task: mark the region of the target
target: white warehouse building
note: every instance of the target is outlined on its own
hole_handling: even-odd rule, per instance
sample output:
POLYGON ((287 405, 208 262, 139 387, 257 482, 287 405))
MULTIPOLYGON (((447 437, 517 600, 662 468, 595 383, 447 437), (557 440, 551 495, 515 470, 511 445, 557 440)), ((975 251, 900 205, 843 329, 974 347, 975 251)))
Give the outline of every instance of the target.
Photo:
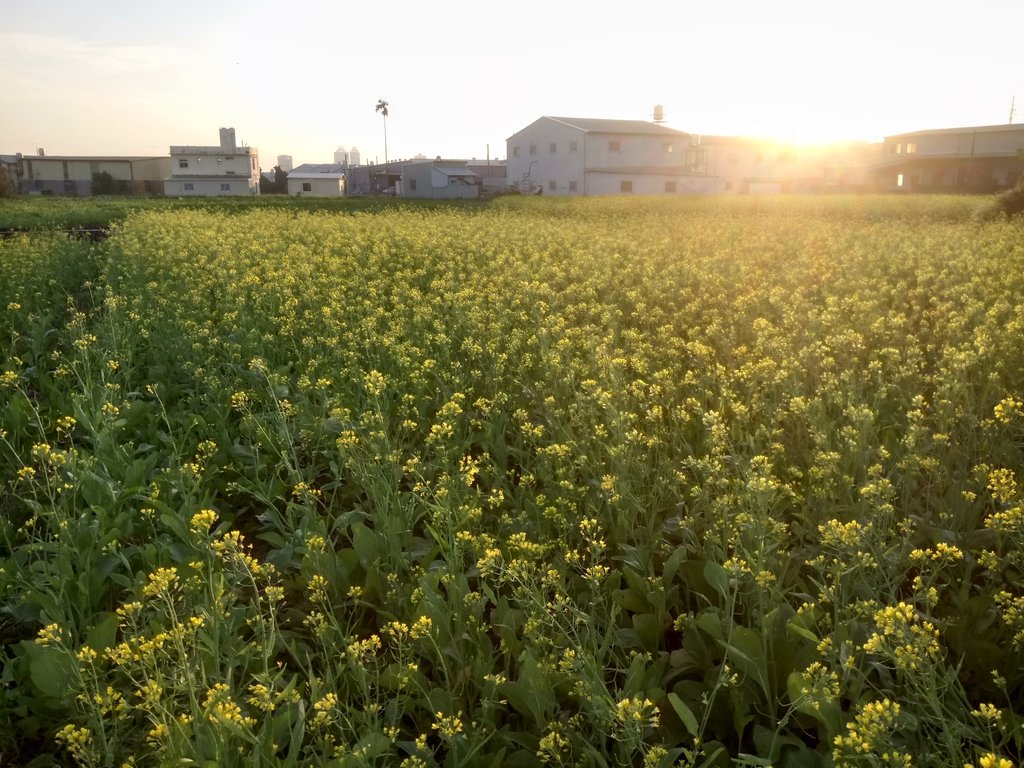
POLYGON ((170 146, 171 176, 164 180, 164 194, 168 196, 208 196, 231 195, 245 196, 258 195, 260 173, 257 149, 247 146, 237 147, 234 128, 220 128, 220 146, 170 146))
POLYGON ((652 122, 543 116, 507 139, 508 184, 526 194, 567 195, 657 194, 706 194, 716 191, 716 180, 706 173, 707 162, 695 136, 652 122))

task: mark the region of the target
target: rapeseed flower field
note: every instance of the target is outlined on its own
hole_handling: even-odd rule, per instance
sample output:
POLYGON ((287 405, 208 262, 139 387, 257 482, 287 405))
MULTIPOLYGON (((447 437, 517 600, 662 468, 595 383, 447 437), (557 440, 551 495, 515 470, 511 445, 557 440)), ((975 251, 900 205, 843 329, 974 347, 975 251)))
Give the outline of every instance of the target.
POLYGON ((183 765, 226 766, 1017 766, 1024 752, 1024 224, 973 218, 970 198, 498 200, 487 206, 330 211, 147 206, 131 213, 98 245, 56 234, 24 233, 0 242, 0 331, 9 341, 0 368, 0 696, 0 764, 106 767, 183 765))

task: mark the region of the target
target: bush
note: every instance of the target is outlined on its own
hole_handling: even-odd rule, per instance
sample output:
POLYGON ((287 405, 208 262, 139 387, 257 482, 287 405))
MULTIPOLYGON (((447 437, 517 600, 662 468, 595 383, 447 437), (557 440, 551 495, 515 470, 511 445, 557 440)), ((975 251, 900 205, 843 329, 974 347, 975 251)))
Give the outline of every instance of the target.
POLYGON ((1013 189, 999 195, 996 200, 995 205, 997 211, 1007 216, 1017 215, 1024 212, 1024 185, 1019 185, 1013 189))
POLYGON ((11 198, 16 196, 17 192, 15 186, 6 169, 7 168, 0 167, 0 198, 11 198))

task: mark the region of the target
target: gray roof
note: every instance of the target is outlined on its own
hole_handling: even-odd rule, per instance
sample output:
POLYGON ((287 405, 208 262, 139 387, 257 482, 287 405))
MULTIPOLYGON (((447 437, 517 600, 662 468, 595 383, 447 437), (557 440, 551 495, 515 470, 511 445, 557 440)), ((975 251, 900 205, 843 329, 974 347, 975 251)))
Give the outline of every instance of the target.
POLYGON ((446 176, 453 177, 475 177, 478 175, 467 168, 465 164, 449 164, 435 163, 433 168, 446 176))
MULTIPOLYGON (((654 135, 678 137, 689 136, 689 134, 663 125, 639 120, 621 120, 543 116, 526 128, 528 128, 541 121, 552 121, 588 133, 624 135, 654 135)), ((514 136, 522 132, 525 128, 512 135, 514 136)))
POLYGON ((97 156, 75 155, 32 155, 26 154, 20 159, 31 161, 66 161, 89 162, 134 162, 150 160, 170 160, 169 155, 159 156, 97 156))
POLYGON ((897 138, 907 136, 953 134, 970 133, 994 133, 1010 131, 1019 131, 1024 130, 1024 124, 998 124, 1000 125, 975 126, 955 128, 937 129, 927 129, 887 135, 885 138, 897 138))
POLYGON ((345 164, 337 163, 304 163, 294 168, 288 172, 288 175, 305 173, 322 174, 328 173, 333 174, 340 173, 344 173, 347 167, 345 164))
POLYGON ((638 120, 622 120, 544 116, 548 119, 559 122, 586 132, 624 134, 644 134, 685 136, 690 134, 655 123, 638 120))
POLYGON ((306 180, 329 179, 340 179, 346 175, 345 170, 338 170, 334 171, 297 171, 289 172, 287 176, 287 180, 306 180))

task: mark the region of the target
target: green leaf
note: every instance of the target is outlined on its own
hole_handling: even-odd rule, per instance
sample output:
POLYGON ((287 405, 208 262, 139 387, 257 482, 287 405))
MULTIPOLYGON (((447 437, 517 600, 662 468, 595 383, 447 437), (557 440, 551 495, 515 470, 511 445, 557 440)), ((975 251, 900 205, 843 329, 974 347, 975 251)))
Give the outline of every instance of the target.
POLYGON ((52 646, 36 646, 39 650, 31 653, 32 657, 29 663, 29 675, 32 682, 43 695, 54 698, 61 698, 67 695, 73 678, 73 661, 66 651, 52 646))
POLYGON ((709 559, 705 564, 703 571, 704 576, 710 586, 722 596, 727 597, 729 593, 730 574, 723 566, 709 559))
POLYGON ((687 551, 685 547, 681 546, 675 549, 666 562, 663 569, 662 578, 662 584, 667 589, 675 577, 680 567, 687 555, 687 551))
POLYGON ((736 765, 745 766, 763 766, 767 768, 771 768, 774 764, 772 760, 766 758, 762 758, 742 752, 737 754, 737 759, 733 761, 736 765))
POLYGON ((698 721, 693 713, 677 694, 671 691, 668 695, 668 699, 674 710, 691 736, 696 737, 700 736, 698 721))
POLYGON ((663 627, 662 623, 657 616, 649 613, 643 614, 635 614, 632 618, 633 627, 642 646, 645 650, 654 651, 658 649, 663 631, 663 627))
POLYGON ((817 646, 822 640, 815 633, 803 626, 795 619, 787 622, 786 625, 787 632, 797 636, 808 640, 817 646))
POLYGON ((116 640, 118 625, 118 617, 113 613, 100 614, 102 617, 88 633, 84 644, 97 651, 102 651, 113 646, 116 640))

